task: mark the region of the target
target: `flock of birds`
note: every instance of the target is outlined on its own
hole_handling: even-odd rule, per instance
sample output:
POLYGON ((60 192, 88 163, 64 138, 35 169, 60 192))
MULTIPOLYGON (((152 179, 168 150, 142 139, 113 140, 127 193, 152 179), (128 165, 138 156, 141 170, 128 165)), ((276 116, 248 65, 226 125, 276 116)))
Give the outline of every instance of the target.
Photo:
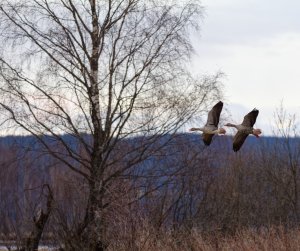
MULTIPOLYGON (((258 138, 261 133, 262 133, 260 129, 254 129, 253 127, 256 121, 259 112, 257 109, 253 109, 252 111, 245 115, 242 123, 238 125, 230 123, 225 124, 224 126, 237 128, 237 132, 233 139, 233 150, 236 152, 241 148, 246 139, 249 134, 252 134, 258 138)), ((220 116, 223 106, 223 102, 219 101, 216 105, 215 104, 208 114, 207 122, 204 127, 198 128, 191 128, 190 131, 201 131, 203 132, 202 136, 204 144, 208 146, 211 142, 214 135, 217 134, 225 134, 226 130, 222 127, 218 128, 219 120, 220 116)))

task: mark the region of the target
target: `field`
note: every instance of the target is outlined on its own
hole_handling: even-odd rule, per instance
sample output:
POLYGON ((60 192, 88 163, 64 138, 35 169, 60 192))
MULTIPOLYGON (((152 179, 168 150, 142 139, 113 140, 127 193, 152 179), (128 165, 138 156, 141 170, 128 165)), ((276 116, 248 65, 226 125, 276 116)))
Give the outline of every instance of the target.
POLYGON ((258 231, 250 230, 242 230, 231 236, 223 236, 217 233, 213 233, 207 236, 204 236, 194 231, 188 234, 184 233, 172 235, 171 233, 167 233, 156 236, 156 237, 152 235, 147 238, 143 235, 137 242, 135 247, 131 246, 124 246, 112 247, 108 250, 135 250, 152 251, 156 250, 167 251, 212 251, 216 250, 223 251, 252 251, 257 250, 261 251, 274 250, 300 250, 300 230, 298 229, 285 231, 283 227, 273 227, 269 229, 262 229, 258 231))
MULTIPOLYGON (((221 234, 215 233, 205 236, 195 231, 189 233, 178 233, 174 235, 170 232, 162 233, 156 236, 145 229, 136 240, 132 241, 118 242, 108 248, 109 251, 117 250, 132 251, 154 251, 158 250, 163 251, 238 251, 265 251, 274 250, 278 251, 283 250, 293 251, 300 250, 300 229, 289 230, 287 231, 282 227, 273 227, 269 229, 262 229, 258 231, 250 230, 242 230, 231 236, 221 236, 221 234)), ((53 248, 49 249, 41 246, 40 251, 50 251, 59 250, 53 248)), ((4 246, 0 246, 0 251, 8 250, 4 246)))

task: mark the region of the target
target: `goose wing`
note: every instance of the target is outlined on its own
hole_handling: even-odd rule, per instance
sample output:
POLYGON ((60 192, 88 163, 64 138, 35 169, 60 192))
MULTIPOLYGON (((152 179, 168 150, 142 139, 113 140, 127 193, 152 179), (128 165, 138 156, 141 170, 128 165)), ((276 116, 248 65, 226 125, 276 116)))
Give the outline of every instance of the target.
POLYGON ((203 133, 202 136, 203 141, 206 146, 209 146, 212 141, 212 139, 214 135, 215 134, 211 134, 203 133))
POLYGON ((216 104, 215 104, 208 114, 208 118, 207 121, 206 126, 212 125, 216 127, 218 126, 220 116, 223 106, 223 102, 220 101, 216 104))
POLYGON ((245 141, 248 135, 249 134, 246 134, 242 132, 237 132, 235 136, 234 135, 233 144, 233 149, 236 153, 239 150, 245 141))
POLYGON ((254 109, 246 115, 244 117, 244 121, 243 119, 242 125, 248 127, 253 127, 254 123, 255 124, 257 116, 258 116, 259 110, 255 109, 254 109))

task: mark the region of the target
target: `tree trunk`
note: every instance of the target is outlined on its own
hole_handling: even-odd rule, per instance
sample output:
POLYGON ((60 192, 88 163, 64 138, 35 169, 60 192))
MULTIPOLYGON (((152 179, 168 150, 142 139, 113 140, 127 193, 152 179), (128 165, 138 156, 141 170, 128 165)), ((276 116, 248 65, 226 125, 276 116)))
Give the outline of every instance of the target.
POLYGON ((89 192, 87 205, 85 215, 83 222, 78 229, 78 234, 80 237, 82 243, 84 243, 84 249, 91 251, 104 251, 108 245, 105 244, 103 230, 104 230, 102 213, 103 213, 103 190, 99 175, 97 171, 90 175, 95 178, 90 180, 89 185, 89 192))
POLYGON ((33 229, 30 234, 30 235, 26 238, 24 246, 26 247, 21 248, 21 251, 37 251, 38 249, 39 244, 45 225, 46 224, 52 210, 53 196, 52 192, 49 186, 48 185, 44 185, 45 188, 46 186, 48 190, 47 201, 47 208, 45 214, 41 208, 41 210, 37 216, 38 217, 34 217, 33 221, 34 221, 33 229))
POLYGON ((102 198, 101 185, 96 176, 96 181, 94 181, 90 182, 90 191, 88 208, 88 212, 90 225, 87 232, 89 236, 90 240, 89 246, 89 250, 100 251, 104 250, 106 248, 105 247, 103 239, 103 231, 102 212, 103 208, 102 207, 102 198))

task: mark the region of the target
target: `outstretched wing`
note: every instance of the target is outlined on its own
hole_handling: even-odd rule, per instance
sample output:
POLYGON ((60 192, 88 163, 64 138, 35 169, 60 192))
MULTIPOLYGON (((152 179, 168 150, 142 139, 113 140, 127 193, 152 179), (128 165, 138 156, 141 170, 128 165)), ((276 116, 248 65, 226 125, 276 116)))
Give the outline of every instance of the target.
POLYGON ((209 146, 212 141, 212 139, 214 135, 215 134, 209 134, 203 133, 202 135, 203 141, 206 146, 209 146))
POLYGON ((223 106, 223 102, 219 101, 210 111, 208 114, 208 118, 207 121, 206 126, 212 125, 216 127, 218 126, 220 116, 223 106))
POLYGON ((242 125, 248 127, 253 127, 254 123, 255 124, 257 116, 258 116, 259 110, 255 109, 254 109, 246 115, 244 117, 244 121, 243 119, 242 125))
POLYGON ((245 141, 248 135, 248 134, 243 133, 241 132, 237 132, 235 136, 234 135, 233 144, 233 149, 236 153, 239 150, 245 141))

